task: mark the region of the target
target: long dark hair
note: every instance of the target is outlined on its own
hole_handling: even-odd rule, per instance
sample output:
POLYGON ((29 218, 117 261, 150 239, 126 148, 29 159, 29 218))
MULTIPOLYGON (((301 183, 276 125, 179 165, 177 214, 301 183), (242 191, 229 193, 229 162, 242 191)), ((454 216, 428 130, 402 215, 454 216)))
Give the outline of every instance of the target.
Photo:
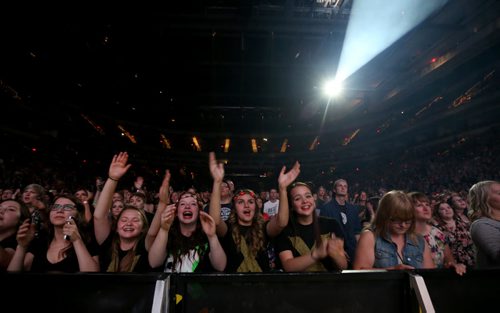
POLYGON ((232 236, 237 248, 238 253, 240 250, 240 245, 242 239, 249 243, 249 248, 252 254, 255 256, 260 252, 265 250, 265 239, 264 227, 265 221, 260 210, 255 201, 255 213, 253 218, 251 227, 250 231, 245 234, 244 238, 241 234, 240 226, 238 222, 238 218, 236 212, 236 204, 235 202, 240 195, 249 194, 255 200, 257 197, 254 191, 249 189, 239 189, 235 194, 233 198, 233 211, 232 209, 228 220, 232 227, 232 236))
MULTIPOLYGON (((82 241, 87 245, 91 242, 92 238, 88 230, 84 215, 85 208, 84 207, 80 200, 71 194, 66 193, 58 195, 54 199, 54 203, 59 199, 63 198, 72 201, 75 205, 77 213, 73 218, 75 222, 81 237, 82 241)), ((75 253, 72 244, 59 251, 60 257, 67 257, 75 253)), ((51 223, 49 217, 48 222, 50 226, 48 229, 48 246, 53 239, 55 234, 54 227, 51 223)), ((49 210, 49 215, 52 208, 50 205, 49 210)))
MULTIPOLYGON (((169 231, 169 236, 167 246, 169 251, 173 258, 173 269, 175 269, 178 262, 182 262, 181 256, 186 255, 190 255, 189 251, 197 249, 201 259, 203 257, 202 253, 206 250, 201 248, 207 241, 205 233, 203 232, 200 219, 198 214, 198 218, 196 222, 196 228, 192 235, 189 237, 184 236, 181 232, 179 219, 175 216, 172 226, 169 231)), ((192 197, 196 199, 198 210, 202 211, 203 206, 202 202, 197 195, 189 192, 182 192, 179 196, 179 200, 176 204, 177 209, 181 199, 188 197, 192 197)))
MULTIPOLYGON (((321 235, 321 231, 318 217, 315 211, 313 213, 313 229, 315 241, 318 246, 322 240, 321 235)), ((287 194, 288 198, 288 202, 293 206, 293 200, 291 195, 291 191, 296 187, 303 186, 307 188, 313 194, 313 188, 308 183, 302 182, 296 182, 291 184, 288 190, 287 194)), ((292 228, 294 234, 297 234, 298 215, 295 210, 291 210, 290 219, 289 221, 292 228)), ((315 205, 315 200, 314 203, 315 205)))

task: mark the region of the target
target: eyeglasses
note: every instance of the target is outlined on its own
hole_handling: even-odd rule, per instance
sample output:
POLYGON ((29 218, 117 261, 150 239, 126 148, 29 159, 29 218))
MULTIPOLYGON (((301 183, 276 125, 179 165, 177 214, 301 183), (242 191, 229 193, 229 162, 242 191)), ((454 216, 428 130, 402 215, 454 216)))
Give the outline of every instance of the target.
POLYGON ((57 204, 53 204, 51 207, 51 211, 59 211, 61 210, 67 212, 71 211, 77 208, 76 207, 76 206, 72 204, 63 204, 65 205, 57 204))
POLYGON ((400 225, 403 224, 407 226, 412 224, 413 222, 413 220, 403 220, 394 218, 390 218, 391 223, 400 225))

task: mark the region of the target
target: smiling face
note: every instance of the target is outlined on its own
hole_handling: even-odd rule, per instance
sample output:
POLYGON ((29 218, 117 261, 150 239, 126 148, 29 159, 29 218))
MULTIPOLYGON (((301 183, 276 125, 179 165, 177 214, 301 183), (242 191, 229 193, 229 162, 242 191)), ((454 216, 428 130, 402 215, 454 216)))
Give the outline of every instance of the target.
POLYGON ((440 203, 438 209, 437 207, 437 212, 443 221, 452 220, 454 215, 454 212, 450 205, 447 203, 440 203))
POLYGON ((187 193, 182 195, 179 200, 177 204, 177 217, 181 224, 191 224, 196 223, 199 215, 199 208, 197 199, 191 194, 187 193))
POLYGON ((126 239, 131 239, 138 238, 141 234, 143 230, 145 224, 143 215, 136 209, 126 208, 121 213, 118 220, 117 225, 117 231, 120 237, 126 239))
POLYGON ((299 185, 294 187, 290 191, 290 195, 292 203, 293 208, 298 215, 307 216, 311 216, 315 211, 316 206, 314 198, 312 192, 307 186, 299 185))

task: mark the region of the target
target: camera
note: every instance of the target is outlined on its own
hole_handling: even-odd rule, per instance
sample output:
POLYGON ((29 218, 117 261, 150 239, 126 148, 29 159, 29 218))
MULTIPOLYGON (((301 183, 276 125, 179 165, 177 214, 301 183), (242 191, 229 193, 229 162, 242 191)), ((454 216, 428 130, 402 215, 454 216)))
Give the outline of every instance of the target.
POLYGON ((37 209, 35 209, 31 215, 31 223, 35 225, 35 237, 39 237, 40 232, 42 227, 42 219, 41 212, 37 209))
MULTIPOLYGON (((67 220, 66 221, 67 224, 69 224, 71 220, 74 220, 74 217, 73 216, 69 216, 67 220)), ((68 235, 64 235, 63 239, 64 237, 64 239, 69 241, 70 239, 71 241, 71 237, 68 235)))

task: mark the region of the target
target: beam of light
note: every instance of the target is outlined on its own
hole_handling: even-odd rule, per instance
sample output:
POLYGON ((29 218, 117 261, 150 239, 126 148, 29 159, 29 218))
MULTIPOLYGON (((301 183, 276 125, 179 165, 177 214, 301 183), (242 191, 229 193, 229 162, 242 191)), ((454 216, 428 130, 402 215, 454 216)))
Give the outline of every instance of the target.
POLYGON ((337 72, 336 79, 340 81, 344 80, 416 26, 427 18, 427 17, 445 4, 448 0, 434 0, 430 1, 422 0, 398 0, 394 1, 380 0, 355 0, 353 4, 337 72))

